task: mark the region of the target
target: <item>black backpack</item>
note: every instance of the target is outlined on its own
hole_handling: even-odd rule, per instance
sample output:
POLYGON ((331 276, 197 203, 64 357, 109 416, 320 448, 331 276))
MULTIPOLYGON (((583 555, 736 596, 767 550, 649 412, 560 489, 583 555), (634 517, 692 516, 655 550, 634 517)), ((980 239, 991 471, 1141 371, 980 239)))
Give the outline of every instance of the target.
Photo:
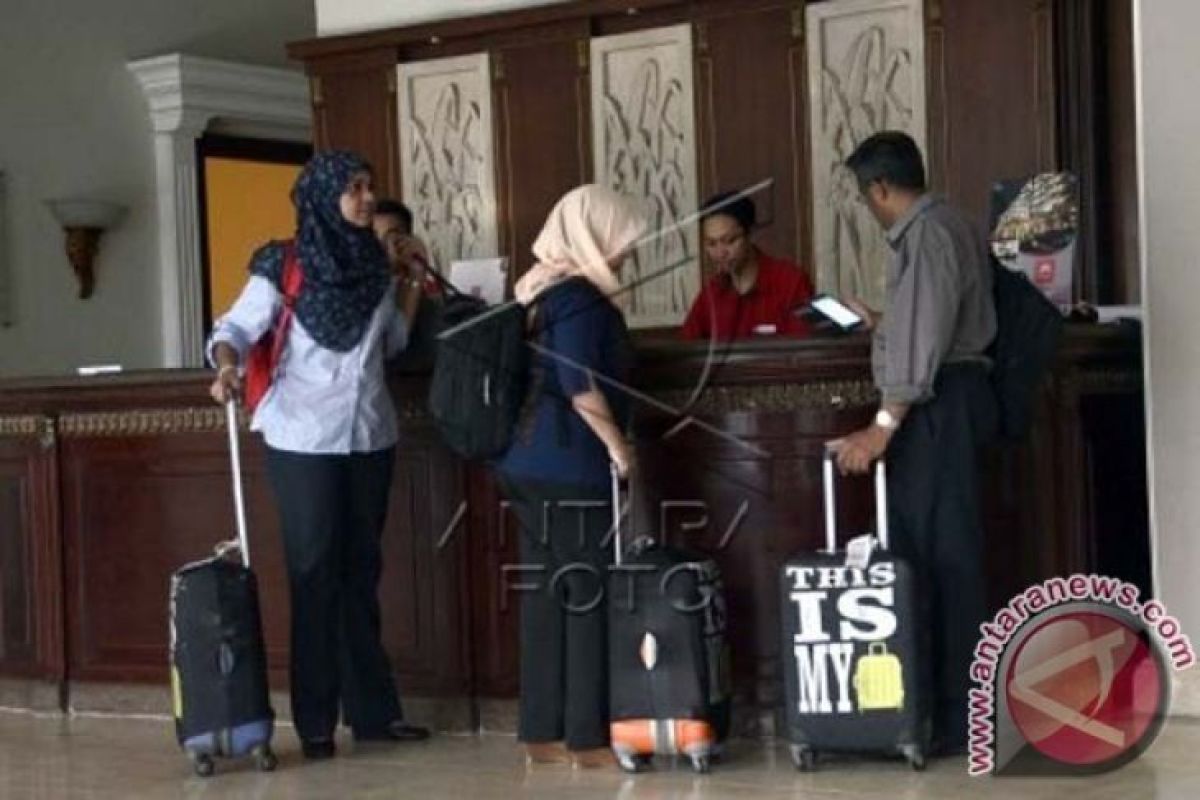
POLYGON ((1062 314, 1023 274, 1007 269, 992 257, 993 293, 997 319, 997 335, 987 351, 993 360, 992 381, 999 405, 999 434, 1002 439, 1018 442, 1027 435, 1032 421, 1034 396, 1045 372, 1055 357, 1064 324, 1062 314))
POLYGON ((443 314, 443 329, 439 336, 428 400, 430 413, 444 441, 457 454, 467 459, 490 459, 505 453, 515 437, 529 391, 530 375, 530 351, 526 344, 528 308, 514 302, 490 308, 478 300, 460 295, 447 301, 443 314))

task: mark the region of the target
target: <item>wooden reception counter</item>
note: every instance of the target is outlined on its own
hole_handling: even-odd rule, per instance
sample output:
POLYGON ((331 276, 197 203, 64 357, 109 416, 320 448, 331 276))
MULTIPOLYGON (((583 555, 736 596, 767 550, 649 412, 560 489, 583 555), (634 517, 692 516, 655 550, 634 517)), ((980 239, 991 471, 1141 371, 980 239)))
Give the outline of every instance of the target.
MULTIPOLYGON (((167 578, 180 564, 206 556, 214 543, 234 534, 223 412, 207 399, 208 372, 163 370, 106 377, 0 381, 0 679, 28 679, 66 698, 76 685, 165 683, 167 578)), ((769 712, 778 698, 777 570, 789 555, 822 542, 820 463, 823 441, 866 423, 877 402, 869 378, 867 337, 750 342, 712 352, 704 345, 648 340, 641 343, 635 386, 649 397, 638 406, 637 437, 642 469, 638 527, 716 556, 725 573, 738 704, 743 711, 769 712)), ((1137 327, 1071 326, 1039 401, 1035 429, 1027 445, 992 448, 984 463, 990 593, 996 603, 1035 579, 1080 569, 1111 573, 1149 587, 1141 352, 1137 327)), ((397 368, 392 379, 403 430, 384 546, 384 636, 407 696, 465 700, 472 708, 516 695, 516 599, 506 566, 516 563, 513 519, 503 511, 487 469, 460 462, 441 446, 424 409, 426 375, 397 368)), ((246 481, 253 555, 260 579, 273 686, 286 684, 287 604, 280 543, 258 438, 246 433, 246 481)), ((866 485, 850 483, 839 499, 847 529, 865 529, 872 514, 866 485)))

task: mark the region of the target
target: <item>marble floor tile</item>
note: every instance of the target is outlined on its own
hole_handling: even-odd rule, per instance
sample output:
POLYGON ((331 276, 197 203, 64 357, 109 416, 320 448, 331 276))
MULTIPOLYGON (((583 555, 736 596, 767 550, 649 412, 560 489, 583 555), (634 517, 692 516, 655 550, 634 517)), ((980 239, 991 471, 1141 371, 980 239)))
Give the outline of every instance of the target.
POLYGON ((924 773, 914 773, 899 761, 834 760, 810 775, 795 772, 783 746, 745 740, 734 740, 727 759, 704 777, 665 762, 652 772, 630 777, 615 770, 576 771, 560 765, 526 769, 515 739, 501 735, 440 735, 426 743, 357 746, 348 739, 340 740, 337 758, 312 764, 301 759, 292 728, 282 725, 275 740, 281 763, 276 773, 257 773, 249 763, 222 762, 214 778, 197 778, 175 744, 172 722, 157 718, 40 715, 0 712, 0 800, 76 800, 210 798, 241 800, 341 798, 397 798, 489 800, 504 798, 610 798, 614 800, 701 800, 708 798, 806 798, 810 800, 962 800, 966 798, 1043 800, 1194 800, 1200 797, 1200 721, 1172 720, 1147 756, 1116 773, 1085 779, 969 778, 964 759, 934 760, 924 773))

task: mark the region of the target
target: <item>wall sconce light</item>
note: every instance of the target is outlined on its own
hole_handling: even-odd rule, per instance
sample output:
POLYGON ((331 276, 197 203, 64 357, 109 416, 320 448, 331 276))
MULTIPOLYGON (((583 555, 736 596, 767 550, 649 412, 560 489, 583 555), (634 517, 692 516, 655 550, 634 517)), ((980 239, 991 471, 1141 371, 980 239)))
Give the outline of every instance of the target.
POLYGON ((92 295, 94 283, 93 268, 101 234, 119 221, 126 210, 123 206, 106 201, 79 199, 46 200, 47 206, 64 231, 66 253, 80 284, 79 297, 84 300, 92 295))

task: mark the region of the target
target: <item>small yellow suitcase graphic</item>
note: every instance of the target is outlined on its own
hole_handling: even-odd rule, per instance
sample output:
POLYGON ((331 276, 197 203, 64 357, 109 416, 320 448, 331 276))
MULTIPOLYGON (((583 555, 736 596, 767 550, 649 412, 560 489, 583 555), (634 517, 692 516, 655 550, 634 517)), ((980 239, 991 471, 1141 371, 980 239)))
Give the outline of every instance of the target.
POLYGON ((859 711, 884 710, 901 710, 904 705, 904 690, 902 665, 900 659, 894 654, 888 652, 886 644, 882 642, 874 642, 869 645, 868 654, 863 656, 858 660, 853 681, 857 695, 859 711))

